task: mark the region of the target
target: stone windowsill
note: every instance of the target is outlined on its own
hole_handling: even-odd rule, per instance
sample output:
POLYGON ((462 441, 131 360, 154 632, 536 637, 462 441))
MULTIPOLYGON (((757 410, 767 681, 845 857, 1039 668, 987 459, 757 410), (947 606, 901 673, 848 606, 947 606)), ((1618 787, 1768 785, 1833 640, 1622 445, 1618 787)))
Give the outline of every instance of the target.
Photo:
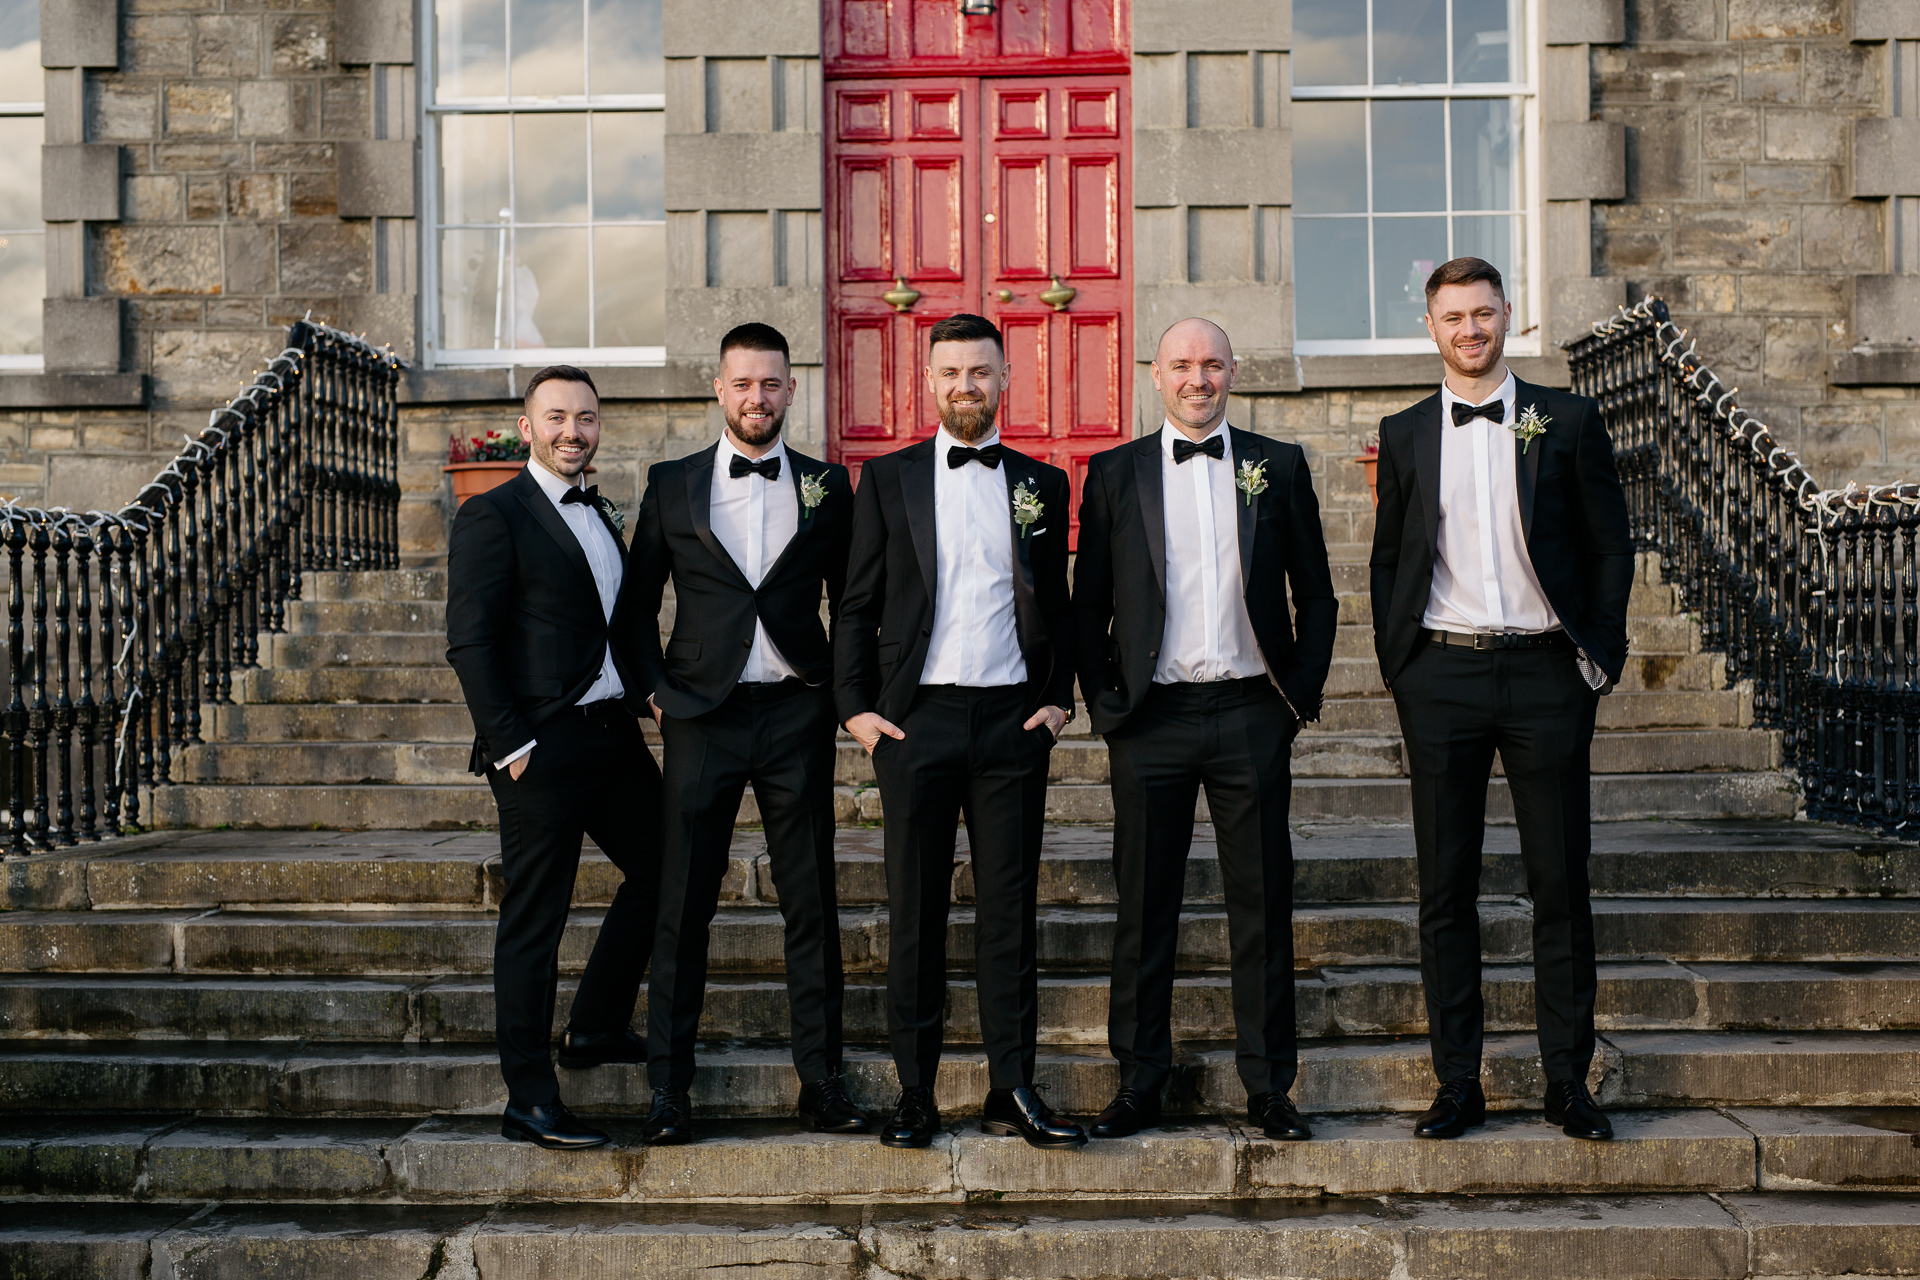
POLYGON ((1863 352, 1845 352, 1834 355, 1831 362, 1831 382, 1839 386, 1892 385, 1920 385, 1920 349, 1895 349, 1863 352))
MULTIPOLYGON (((1398 387, 1438 387, 1444 370, 1437 354, 1398 354, 1394 355, 1299 356, 1300 384, 1307 389, 1328 389, 1398 387)), ((1506 362, 1517 378, 1537 385, 1565 389, 1572 384, 1565 355, 1556 354, 1512 357, 1506 362)))
MULTIPOLYGON (((427 405, 517 401, 522 398, 526 381, 541 365, 529 365, 509 368, 411 368, 403 374, 398 390, 398 402, 403 405, 427 405)), ((587 368, 601 397, 608 400, 676 400, 703 399, 711 397, 710 378, 685 365, 587 368)))
POLYGON ((0 409, 146 408, 149 401, 149 378, 140 373, 58 373, 0 372, 0 409))

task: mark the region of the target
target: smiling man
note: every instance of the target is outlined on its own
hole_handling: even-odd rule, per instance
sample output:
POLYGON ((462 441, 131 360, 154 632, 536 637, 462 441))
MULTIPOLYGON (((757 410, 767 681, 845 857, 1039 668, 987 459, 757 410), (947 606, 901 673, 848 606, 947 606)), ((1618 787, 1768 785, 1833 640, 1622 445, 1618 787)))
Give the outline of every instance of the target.
POLYGON ((1594 400, 1520 382, 1504 364, 1504 343, 1511 317, 1498 270, 1476 257, 1441 264, 1426 281, 1426 324, 1446 367, 1439 392, 1381 422, 1376 527, 1371 556, 1371 600, 1377 658, 1396 704, 1411 780, 1413 825, 1420 880, 1421 964, 1438 1095, 1414 1129, 1420 1137, 1452 1138, 1483 1121, 1481 947, 1477 909, 1487 791, 1495 751, 1503 762, 1531 898, 1537 1031, 1546 1078, 1545 1116, 1572 1137, 1606 1139, 1613 1131, 1585 1084, 1595 1048, 1596 951, 1586 869, 1590 847, 1590 751, 1598 698, 1623 671, 1634 549, 1608 434, 1594 400))

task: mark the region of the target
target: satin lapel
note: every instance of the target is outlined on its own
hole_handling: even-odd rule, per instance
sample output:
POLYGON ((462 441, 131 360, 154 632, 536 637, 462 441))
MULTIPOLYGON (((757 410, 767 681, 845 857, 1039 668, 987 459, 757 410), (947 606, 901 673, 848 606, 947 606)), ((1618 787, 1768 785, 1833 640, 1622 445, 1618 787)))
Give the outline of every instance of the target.
POLYGON ((560 515, 554 504, 536 482, 523 470, 513 483, 518 486, 514 495, 556 543, 565 557, 597 591, 597 587, 590 564, 578 538, 560 515))
POLYGON ((711 525, 712 483, 717 444, 685 458, 686 495, 691 523, 697 536, 715 558, 731 572, 743 586, 752 587, 723 545, 714 534, 711 525))
POLYGON ((1440 398, 1436 392, 1414 425, 1413 453, 1415 478, 1422 505, 1422 513, 1431 555, 1437 558, 1439 501, 1441 474, 1441 431, 1440 398))
POLYGON ((929 604, 936 600, 937 580, 937 532, 935 506, 935 471, 937 452, 930 444, 916 456, 903 460, 900 470, 900 482, 907 519, 929 604))
POLYGON ((1158 431, 1143 439, 1142 446, 1135 449, 1132 459, 1136 496, 1152 567, 1163 604, 1166 596, 1166 530, 1164 512, 1162 452, 1165 447, 1158 431), (1144 447, 1149 440, 1152 448, 1144 447))
POLYGON ((790 480, 795 494, 797 521, 795 532, 764 576, 762 582, 763 587, 774 580, 783 569, 802 541, 814 526, 814 513, 800 498, 801 481, 808 475, 824 475, 824 471, 816 468, 812 463, 799 457, 789 448, 786 455, 790 480))
POLYGON ((1040 617, 1031 561, 1033 528, 1043 529, 1045 537, 1064 536, 1065 512, 1044 512, 1022 537, 1022 527, 1013 519, 1012 494, 1017 484, 1025 483, 1029 490, 1037 493, 1039 486, 1033 463, 1024 457, 1009 453, 1004 456, 1002 467, 1008 498, 1008 517, 1013 549, 1013 585, 1017 623, 1023 651, 1031 649, 1032 638, 1044 634, 1044 625, 1040 617))
MULTIPOLYGON (((1539 464, 1546 442, 1545 435, 1537 437, 1521 453, 1522 443, 1516 434, 1515 438, 1516 484, 1524 541, 1530 541, 1539 464)), ((1516 377, 1515 420, 1530 407, 1536 407, 1537 390, 1516 377)))
MULTIPOLYGON (((1256 504, 1264 500, 1263 496, 1250 497, 1238 488, 1238 479, 1242 465, 1250 463, 1259 468, 1267 459, 1250 433, 1229 427, 1234 486, 1234 499, 1244 594, 1251 583, 1254 546, 1257 537, 1256 504)), ((1273 477, 1266 477, 1270 488, 1273 477)))

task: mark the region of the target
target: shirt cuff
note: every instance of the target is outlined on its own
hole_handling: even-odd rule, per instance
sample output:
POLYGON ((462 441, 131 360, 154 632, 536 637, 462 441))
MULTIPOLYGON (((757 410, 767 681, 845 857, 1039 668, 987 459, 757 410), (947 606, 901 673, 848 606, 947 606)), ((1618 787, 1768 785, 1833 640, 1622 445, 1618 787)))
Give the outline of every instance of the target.
POLYGON ((1601 691, 1608 683, 1608 678, 1595 661, 1583 650, 1576 648, 1576 665, 1584 681, 1592 690, 1601 691))
POLYGON ((537 739, 528 742, 520 748, 504 758, 494 762, 494 767, 498 770, 504 771, 515 761, 529 754, 537 743, 537 739))

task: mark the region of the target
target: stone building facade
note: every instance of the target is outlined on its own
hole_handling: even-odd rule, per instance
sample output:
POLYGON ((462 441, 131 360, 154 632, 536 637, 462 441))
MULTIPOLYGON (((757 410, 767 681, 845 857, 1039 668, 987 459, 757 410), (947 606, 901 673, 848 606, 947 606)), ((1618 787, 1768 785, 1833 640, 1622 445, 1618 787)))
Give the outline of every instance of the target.
MULTIPOLYGON (((391 343, 415 364, 403 387, 405 546, 416 561, 441 554, 448 507, 440 471, 447 437, 511 423, 517 389, 539 354, 505 351, 495 367, 435 359, 436 245, 424 218, 439 189, 422 73, 433 56, 432 0, 42 0, 40 57, 46 73, 41 205, 47 231, 43 369, 0 370, 0 493, 38 503, 90 507, 119 504, 276 349, 283 325, 308 313, 391 343)), ((1556 345, 1627 299, 1658 292, 1750 406, 1828 482, 1920 473, 1920 7, 1909 0, 1513 0, 1514 30, 1531 68, 1524 187, 1533 350, 1515 363, 1525 378, 1565 381, 1556 345)), ((1295 245, 1312 197, 1300 190, 1295 60, 1305 39, 1289 0, 1054 0, 1063 14, 1116 13, 1131 112, 1120 131, 1131 172, 1119 225, 1131 283, 1128 430, 1157 424, 1144 367, 1159 329, 1182 314, 1213 315, 1234 335, 1243 363, 1235 421, 1307 446, 1334 543, 1367 539, 1371 511, 1355 458, 1380 417, 1427 393, 1439 370, 1434 356, 1402 349, 1329 353, 1296 337, 1295 245)), ((655 360, 600 367, 607 430, 599 481, 623 503, 637 500, 647 462, 700 447, 719 429, 707 392, 719 333, 740 319, 767 318, 790 334, 802 393, 788 430, 810 452, 839 449, 830 412, 839 348, 828 321, 834 287, 829 95, 846 38, 833 14, 939 8, 922 0, 659 0, 664 99, 659 198, 665 229, 664 344, 655 360)), ((1001 0, 999 24, 1045 9, 1047 0, 1001 0)))

